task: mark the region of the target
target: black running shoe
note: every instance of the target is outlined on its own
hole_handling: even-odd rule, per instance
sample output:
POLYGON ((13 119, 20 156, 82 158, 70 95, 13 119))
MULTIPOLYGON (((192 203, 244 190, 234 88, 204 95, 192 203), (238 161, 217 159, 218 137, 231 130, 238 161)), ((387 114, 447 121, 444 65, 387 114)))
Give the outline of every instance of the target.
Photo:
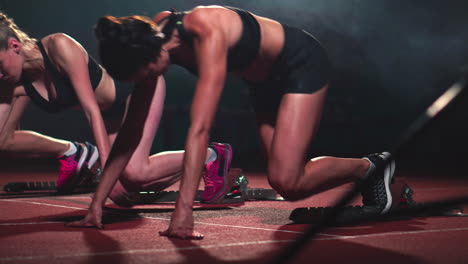
POLYGON ((386 152, 367 155, 364 159, 370 161, 371 165, 368 174, 365 179, 363 188, 361 193, 363 197, 363 202, 364 206, 374 206, 381 210, 380 214, 386 214, 392 207, 392 194, 390 186, 392 182, 393 176, 395 169, 395 162, 392 158, 390 153, 386 152))
POLYGON ((88 142, 85 142, 85 145, 88 150, 88 154, 82 168, 80 173, 81 181, 79 184, 82 190, 84 188, 89 190, 96 187, 100 180, 101 175, 101 171, 99 159, 99 153, 97 147, 92 144, 88 142))

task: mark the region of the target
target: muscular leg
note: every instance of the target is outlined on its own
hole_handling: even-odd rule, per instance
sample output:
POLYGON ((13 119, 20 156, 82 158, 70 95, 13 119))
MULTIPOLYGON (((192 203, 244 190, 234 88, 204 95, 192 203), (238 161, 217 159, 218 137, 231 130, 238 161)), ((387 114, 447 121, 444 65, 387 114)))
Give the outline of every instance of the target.
POLYGON ((63 140, 57 139, 37 133, 37 132, 21 130, 16 130, 19 126, 19 122, 24 111, 30 100, 28 97, 22 96, 15 100, 12 105, 11 111, 0 135, 0 153, 5 154, 13 154, 25 157, 33 156, 54 157, 62 155, 69 147, 70 142, 63 140))
POLYGON ((31 156, 38 157, 56 157, 64 154, 69 147, 70 142, 68 141, 58 139, 43 135, 33 131, 18 130, 13 132, 11 136, 5 141, 1 148, 1 152, 7 152, 13 154, 17 154, 23 157, 27 157, 31 156))
POLYGON ((285 94, 282 99, 275 125, 268 123, 266 118, 259 115, 259 130, 260 136, 268 155, 268 179, 273 188, 288 200, 298 200, 357 179, 364 177, 370 164, 364 159, 349 159, 330 157, 322 157, 311 159, 304 164, 307 150, 319 124, 323 103, 327 88, 324 88, 312 94, 285 94))
MULTIPOLYGON (((122 187, 129 191, 146 189, 157 190, 162 190, 179 180, 182 174, 182 168, 184 151, 168 151, 149 156, 155 135, 157 131, 162 113, 162 109, 164 102, 165 87, 161 86, 156 89, 156 93, 151 104, 148 117, 145 123, 142 137, 140 142, 130 160, 124 172, 109 196, 112 198, 116 198, 122 194, 122 187)), ((108 124, 109 139, 112 145, 116 137, 117 133, 116 125, 119 127, 124 117, 116 123, 115 119, 113 128, 108 124)), ((127 107, 130 100, 128 98, 127 103, 127 107)))

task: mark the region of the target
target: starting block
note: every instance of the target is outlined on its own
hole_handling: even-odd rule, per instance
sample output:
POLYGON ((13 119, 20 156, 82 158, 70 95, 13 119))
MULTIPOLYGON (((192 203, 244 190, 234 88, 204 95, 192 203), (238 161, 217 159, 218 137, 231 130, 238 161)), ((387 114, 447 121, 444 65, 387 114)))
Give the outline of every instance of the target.
MULTIPOLYGON (((399 201, 393 201, 397 206, 384 215, 380 214, 381 210, 377 207, 373 206, 345 206, 337 214, 333 222, 326 224, 330 226, 336 226, 349 225, 357 222, 361 222, 367 220, 387 220, 398 219, 402 217, 418 217, 441 216, 468 216, 468 214, 463 213, 463 206, 458 205, 454 205, 442 207, 438 206, 432 208, 430 204, 420 203, 416 202, 413 198, 414 191, 405 183, 402 186, 399 193, 400 197, 399 201)), ((331 207, 303 207, 294 209, 291 213, 289 219, 298 224, 312 224, 316 223, 325 215, 335 208, 331 207)))
MULTIPOLYGON (((231 177, 235 179, 231 189, 219 203, 221 204, 236 203, 242 203, 245 201, 263 200, 276 201, 285 201, 282 197, 277 194, 277 192, 271 189, 257 188, 250 188, 248 180, 243 174, 242 168, 231 168, 229 171, 231 177)), ((149 204, 175 202, 179 193, 178 191, 149 191, 132 192, 127 197, 135 204, 149 204)), ((15 182, 7 183, 3 188, 5 192, 13 193, 32 192, 39 192, 48 191, 57 192, 56 183, 52 181, 44 181, 40 182, 15 182)), ((92 171, 86 168, 82 169, 80 182, 74 190, 69 193, 92 192, 96 188, 101 176, 101 170, 98 168, 92 171)), ((198 191, 195 200, 200 202, 200 197, 201 191, 198 191)))
MULTIPOLYGON (((242 203, 246 201, 259 200, 284 201, 284 199, 277 194, 277 192, 271 189, 255 188, 249 188, 247 179, 243 174, 242 169, 238 168, 231 168, 229 171, 231 177, 235 178, 234 182, 229 193, 228 192, 225 196, 218 204, 223 204, 242 203)), ((141 191, 139 192, 131 193, 128 198, 135 204, 151 204, 171 202, 175 202, 179 193, 178 191, 161 191, 157 192, 151 191, 141 191)), ((198 191, 194 201, 201 201, 200 197, 201 191, 198 191)))
POLYGON ((56 183, 51 181, 47 182, 48 181, 44 181, 42 182, 11 182, 6 184, 3 188, 5 192, 16 192, 35 191, 55 191, 56 189, 56 183))
MULTIPOLYGON (((11 182, 4 185, 3 190, 9 193, 37 192, 57 192, 56 182, 52 181, 32 181, 30 182, 11 182)), ((80 174, 80 179, 75 188, 69 192, 62 192, 62 194, 80 193, 87 192, 93 192, 97 186, 100 179, 101 174, 101 170, 98 168, 94 168, 91 170, 87 168, 83 168, 80 174)))
POLYGON ((278 195, 276 191, 272 189, 256 188, 252 188, 248 187, 249 183, 247 179, 243 174, 241 169, 232 169, 229 171, 236 174, 235 181, 231 189, 231 193, 237 191, 241 193, 244 199, 249 201, 256 200, 284 201, 284 198, 278 195))
MULTIPOLYGON (((167 203, 174 203, 179 195, 179 191, 143 191, 139 192, 133 192, 128 195, 128 200, 134 205, 156 204, 167 203)), ((245 201, 241 195, 237 193, 229 193, 217 204, 225 204, 242 203, 245 201)), ((195 201, 201 202, 200 196, 202 191, 198 190, 196 194, 195 201)))

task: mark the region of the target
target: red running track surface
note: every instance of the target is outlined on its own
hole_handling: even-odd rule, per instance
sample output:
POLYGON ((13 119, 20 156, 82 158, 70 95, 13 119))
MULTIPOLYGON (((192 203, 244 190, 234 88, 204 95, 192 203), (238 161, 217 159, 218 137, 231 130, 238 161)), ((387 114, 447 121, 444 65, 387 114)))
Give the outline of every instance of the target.
MULTIPOLYGON (((332 204, 335 199, 351 186, 347 185, 298 202, 264 201, 250 201, 243 204, 213 205, 196 204, 194 212, 196 230, 206 235, 202 241, 185 241, 158 236, 158 231, 166 229, 174 204, 159 204, 139 206, 130 210, 118 208, 110 202, 106 206, 110 209, 104 218, 106 224, 104 230, 64 227, 64 223, 79 219, 84 216, 91 199, 89 194, 59 196, 48 194, 23 194, 15 195, 0 193, 0 263, 189 263, 270 263, 281 250, 303 232, 307 225, 293 224, 288 218, 291 211, 297 207, 326 206, 332 204)), ((468 263, 468 217, 424 217, 367 223, 358 225, 332 228, 323 230, 292 263, 345 263, 349 262, 364 263, 468 263)), ((468 194, 468 180, 400 176, 414 189, 416 201, 432 201, 460 194, 468 194)), ((54 172, 31 173, 3 172, 0 176, 0 185, 15 181, 39 181, 54 180, 54 172)), ((251 188, 269 188, 265 175, 246 173, 251 188)), ((172 186, 170 190, 176 190, 178 186, 172 186)), ((360 204, 359 198, 352 203, 360 204)))

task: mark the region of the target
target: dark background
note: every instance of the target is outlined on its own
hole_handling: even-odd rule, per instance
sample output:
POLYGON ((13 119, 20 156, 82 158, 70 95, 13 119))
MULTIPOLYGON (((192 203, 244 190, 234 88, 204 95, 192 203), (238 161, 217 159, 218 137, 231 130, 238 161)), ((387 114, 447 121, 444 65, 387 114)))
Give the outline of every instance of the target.
MULTIPOLYGON (((25 0, 1 0, 0 9, 15 19, 18 26, 33 37, 40 38, 50 33, 63 32, 78 40, 96 59, 96 42, 91 29, 99 17, 105 15, 123 16, 137 14, 151 17, 160 11, 173 7, 179 10, 188 10, 197 5, 217 4, 235 6, 307 30, 318 38, 327 49, 334 68, 333 79, 319 133, 311 146, 310 155, 335 155, 352 157, 393 148, 409 125, 440 95, 459 78, 462 66, 468 63, 468 2, 461 0, 442 1, 392 0, 361 1, 357 0, 313 0, 202 1, 176 0, 169 1, 87 0, 76 1, 48 0, 35 1, 25 0)), ((462 101, 411 141, 405 151, 401 153, 404 166, 435 169, 456 169, 464 175, 464 159, 468 155, 466 106, 462 101)), ((229 77, 212 134, 212 140, 230 142, 235 150, 234 165, 249 169, 263 169, 263 163, 254 124, 254 116, 250 110, 247 87, 239 80, 229 77)), ((166 75, 168 89, 162 126, 153 144, 153 152, 183 148, 188 124, 188 112, 196 78, 174 65, 166 75)), ((83 114, 72 110, 53 115, 42 112, 32 105, 24 115, 22 127, 56 137, 79 141, 92 140, 91 133, 83 114)))

